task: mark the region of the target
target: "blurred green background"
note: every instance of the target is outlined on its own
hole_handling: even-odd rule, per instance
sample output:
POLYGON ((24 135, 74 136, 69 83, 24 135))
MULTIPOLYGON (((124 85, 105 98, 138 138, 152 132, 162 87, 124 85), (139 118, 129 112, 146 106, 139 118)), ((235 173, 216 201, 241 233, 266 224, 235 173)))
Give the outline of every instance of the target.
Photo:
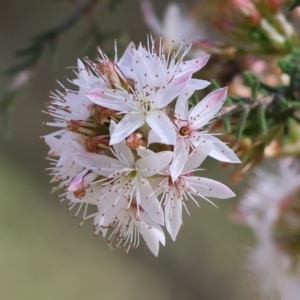
MULTIPOLYGON (((59 37, 54 58, 47 56, 40 62, 33 79, 23 94, 10 109, 9 114, 8 138, 0 137, 0 240, 0 299, 6 300, 25 299, 64 299, 68 300, 97 299, 162 299, 243 300, 257 299, 254 295, 255 288, 248 274, 244 271, 243 262, 250 244, 251 236, 248 231, 233 225, 229 219, 229 214, 237 199, 215 201, 219 209, 201 201, 200 211, 194 204, 189 206, 192 217, 184 216, 184 224, 175 243, 168 237, 166 247, 161 247, 158 258, 154 257, 144 244, 125 256, 121 250, 111 251, 106 245, 106 240, 100 237, 94 239, 93 234, 92 222, 85 222, 82 228, 78 229, 79 219, 72 219, 73 213, 68 213, 65 203, 60 204, 56 194, 51 194, 50 178, 45 170, 47 163, 45 158, 48 148, 38 137, 51 131, 39 123, 47 118, 42 112, 50 90, 58 88, 57 79, 66 84, 66 76, 72 78, 72 71, 65 68, 75 65, 77 57, 83 57, 88 48, 78 42, 86 29, 86 23, 82 20, 77 24, 59 37)), ((73 11, 73 6, 63 1, 19 0, 0 0, 0 67, 2 71, 18 62, 14 56, 14 52, 29 45, 30 39, 62 21, 73 11)), ((122 29, 137 43, 141 38, 144 42, 147 31, 140 14, 139 2, 124 0, 114 14, 101 7, 94 13, 98 22, 103 29, 122 29)), ((220 170, 214 161, 203 176, 212 177, 226 183, 227 170, 220 170)), ((155 7, 161 15, 168 1, 154 1, 155 7)), ((1 77, 0 92, 3 94, 10 79, 1 77)), ((239 195, 236 186, 232 187, 239 195)))

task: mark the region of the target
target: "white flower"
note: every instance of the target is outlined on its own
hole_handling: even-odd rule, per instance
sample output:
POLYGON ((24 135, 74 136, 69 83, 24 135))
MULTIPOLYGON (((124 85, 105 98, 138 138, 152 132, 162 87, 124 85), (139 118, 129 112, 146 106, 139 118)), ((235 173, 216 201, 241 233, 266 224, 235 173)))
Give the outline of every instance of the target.
POLYGON ((291 167, 291 159, 282 159, 282 160, 274 162, 270 165, 255 169, 255 176, 251 178, 249 184, 250 188, 246 191, 239 204, 237 209, 238 217, 242 219, 246 224, 252 227, 259 238, 269 235, 271 230, 278 218, 285 201, 290 196, 298 189, 300 188, 300 176, 297 167, 291 167))
MULTIPOLYGON (((97 205, 97 200, 99 193, 100 186, 92 187, 93 183, 100 175, 85 170, 82 166, 75 163, 70 154, 76 151, 85 151, 85 149, 80 142, 70 137, 66 139, 66 143, 62 142, 62 140, 53 137, 53 141, 48 137, 45 142, 52 144, 55 152, 50 153, 49 159, 51 166, 46 170, 51 171, 52 180, 51 181, 59 184, 52 190, 54 191, 60 189, 65 189, 65 191, 59 196, 62 197, 62 201, 67 200, 69 201, 68 210, 69 211, 79 204, 79 207, 74 215, 77 216, 83 206, 85 205, 82 221, 85 219, 88 204, 97 205), (58 160, 51 157, 52 156, 59 156, 59 152, 61 155, 58 160), (58 148, 54 145, 58 144, 58 148)), ((72 133, 67 132, 64 136, 71 135, 77 137, 79 137, 72 133)))
POLYGON ((257 283, 263 296, 276 297, 273 299, 290 300, 295 300, 299 299, 300 291, 300 278, 299 247, 298 243, 300 226, 299 217, 299 198, 300 180, 299 167, 292 159, 286 158, 279 161, 274 161, 270 164, 260 168, 255 171, 255 175, 250 181, 250 187, 243 197, 237 208, 235 215, 238 220, 243 222, 252 228, 257 239, 257 243, 254 248, 250 251, 246 266, 257 278, 257 283))
POLYGON ((142 236, 152 253, 157 256, 160 243, 165 244, 165 237, 161 227, 165 224, 171 236, 175 240, 182 222, 182 206, 186 207, 189 198, 197 203, 194 197, 199 196, 210 202, 206 197, 228 198, 234 195, 229 188, 213 180, 192 175, 208 155, 224 161, 237 161, 236 157, 222 142, 203 131, 203 127, 217 114, 226 97, 226 91, 221 89, 210 94, 188 112, 188 99, 195 91, 205 88, 210 82, 192 78, 193 74, 202 68, 208 60, 208 56, 184 61, 191 45, 183 49, 183 44, 174 53, 170 48, 165 52, 166 46, 160 38, 157 48, 154 39, 150 36, 147 41, 147 48, 140 45, 136 48, 131 42, 121 59, 117 59, 117 48, 115 44, 115 58, 113 62, 99 49, 100 57, 95 63, 86 58, 87 67, 78 59, 77 79, 70 81, 77 86, 78 91, 65 90, 51 95, 52 100, 48 107, 48 113, 55 121, 45 123, 60 130, 42 137, 50 147, 49 156, 52 181, 58 183, 55 189, 63 189, 62 200, 69 200, 69 210, 78 207, 75 217, 83 209, 82 225, 84 220, 94 217, 95 234, 109 235, 109 242, 115 247, 122 247, 127 254, 129 249, 137 247, 142 236), (88 215, 88 205, 93 205, 96 212, 88 215))
MULTIPOLYGON (((45 124, 49 126, 64 128, 63 129, 45 136, 43 138, 47 144, 51 147, 49 154, 53 156, 61 156, 58 162, 58 165, 62 165, 71 155, 73 147, 71 140, 78 140, 82 143, 86 140, 87 136, 92 135, 95 131, 94 127, 97 126, 96 122, 89 117, 94 113, 93 109, 95 105, 85 94, 88 91, 94 86, 100 87, 102 88, 109 87, 109 83, 101 76, 95 76, 78 58, 78 71, 76 72, 77 78, 70 82, 79 87, 79 91, 74 91, 68 90, 62 86, 65 90, 65 94, 57 90, 56 93, 51 93, 51 101, 48 105, 48 113, 54 118, 55 122, 46 122, 45 124)), ((130 44, 120 60, 120 64, 124 69, 127 65, 127 61, 130 60, 131 44, 130 44)), ((97 70, 93 71, 97 74, 97 70)), ((97 68, 93 65, 91 67, 97 68)))
POLYGON ((249 253, 246 264, 246 268, 254 277, 255 286, 257 286, 262 297, 261 299, 299 300, 300 291, 300 267, 299 260, 295 259, 282 249, 278 247, 271 241, 271 237, 262 241, 258 241, 258 244, 249 253))
POLYGON ((221 199, 229 198, 236 195, 226 186, 221 183, 211 179, 197 176, 193 176, 193 173, 200 169, 198 168, 207 156, 210 151, 211 151, 212 143, 208 142, 208 143, 199 145, 188 157, 184 159, 183 169, 179 163, 178 165, 179 171, 174 168, 166 169, 159 172, 163 175, 163 179, 157 178, 153 184, 154 188, 157 192, 157 194, 161 194, 162 201, 164 205, 166 227, 173 240, 175 240, 182 223, 182 206, 191 199, 198 206, 199 206, 194 196, 198 196, 213 204, 207 197, 215 197, 221 199))
POLYGON ((209 154, 209 156, 221 161, 233 163, 239 163, 240 161, 233 151, 223 142, 207 132, 203 131, 203 127, 210 123, 211 121, 217 114, 225 102, 227 93, 227 88, 221 88, 210 93, 204 98, 194 107, 188 110, 188 99, 195 90, 192 88, 186 90, 178 99, 175 108, 175 118, 177 141, 176 147, 181 148, 181 152, 189 153, 189 149, 196 147, 202 142, 209 141, 213 142, 212 150, 209 154))
MULTIPOLYGON (((108 241, 109 245, 114 243, 114 247, 122 247, 125 251, 127 255, 131 247, 135 249, 139 246, 139 233, 143 237, 147 245, 153 254, 157 257, 159 249, 159 242, 165 245, 165 236, 161 227, 151 219, 151 217, 145 212, 138 212, 134 206, 129 208, 125 207, 120 209, 118 213, 113 220, 103 222, 103 217, 101 213, 96 214, 94 223, 96 227, 95 232, 96 236, 100 232, 104 237, 111 228, 111 231, 108 241)), ((99 212, 103 211, 100 207, 99 212)))
MULTIPOLYGON (((176 61, 178 53, 170 57, 163 53, 163 46, 161 43, 158 50, 154 50, 154 41, 152 40, 151 48, 145 49, 139 46, 138 50, 132 49, 132 57, 130 69, 131 73, 126 76, 134 81, 134 87, 129 87, 128 91, 118 85, 119 89, 103 88, 93 88, 86 94, 88 98, 96 104, 110 109, 124 115, 116 127, 111 137, 110 144, 112 145, 118 143, 123 140, 136 130, 142 127, 145 123, 158 135, 164 143, 173 145, 177 142, 174 127, 167 113, 166 108, 189 84, 193 73, 197 72, 207 61, 208 57, 204 57, 184 62, 183 59, 185 53, 176 61)), ((206 87, 209 83, 202 80, 194 80, 193 83, 196 83, 199 89, 206 87)), ((128 71, 128 68, 120 69, 125 75, 128 71)))
POLYGON ((52 136, 51 134, 47 136, 43 137, 45 141, 51 148, 47 159, 50 161, 51 167, 46 170, 52 171, 51 172, 52 179, 51 182, 58 182, 58 186, 54 190, 68 187, 73 178, 82 172, 83 168, 82 166, 75 164, 71 156, 71 153, 81 150, 81 151, 85 151, 83 145, 82 136, 61 130, 61 138, 56 137, 57 133, 56 131, 52 136), (59 155, 59 159, 52 158, 59 155))
MULTIPOLYGON (((157 36, 163 36, 167 49, 174 47, 180 48, 180 43, 184 41, 188 44, 192 43, 196 43, 206 39, 207 35, 203 26, 201 27, 198 25, 196 19, 192 16, 187 13, 184 7, 182 7, 175 3, 169 3, 166 9, 163 17, 163 21, 160 21, 155 14, 152 6, 151 2, 147 0, 142 0, 142 10, 145 22, 153 32, 157 36)), ((197 55, 203 54, 204 56, 205 52, 198 50, 197 55)))
POLYGON ((95 84, 99 85, 104 86, 104 82, 100 79, 96 77, 86 69, 82 62, 78 59, 78 72, 77 74, 78 78, 72 81, 73 84, 79 86, 79 91, 74 91, 66 89, 62 84, 61 86, 65 89, 65 93, 56 90, 56 93, 52 93, 51 96, 52 100, 48 107, 49 112, 56 122, 54 123, 47 123, 47 125, 58 127, 66 127, 66 123, 72 120, 87 120, 91 114, 94 104, 86 97, 85 92, 89 90, 91 86, 95 84))
MULTIPOLYGON (((170 163, 173 153, 169 151, 164 151, 150 155, 136 160, 131 150, 126 144, 124 140, 116 145, 115 143, 113 153, 115 158, 109 157, 105 155, 100 155, 92 153, 75 153, 72 156, 76 163, 106 178, 104 182, 105 186, 102 190, 102 195, 98 200, 104 202, 102 213, 108 221, 113 217, 116 216, 120 208, 126 205, 128 209, 132 205, 137 206, 138 216, 140 209, 144 211, 155 221, 160 224, 164 224, 163 215, 162 210, 157 198, 154 194, 147 178, 159 173, 164 167, 170 163)), ((115 130, 112 122, 111 131, 115 130)))
MULTIPOLYGON (((75 92, 65 89, 65 94, 58 91, 51 94, 51 101, 48 105, 48 113, 54 118, 55 122, 45 122, 49 126, 63 128, 42 138, 46 141, 45 142, 50 146, 49 156, 61 156, 57 162, 58 167, 63 165, 67 160, 71 158, 71 153, 74 152, 74 144, 70 141, 77 141, 83 145, 87 137, 75 131, 75 128, 80 126, 79 122, 83 123, 88 120, 92 113, 94 103, 92 102, 86 97, 85 92, 96 82, 98 82, 95 76, 90 73, 84 66, 82 62, 78 59, 78 78, 72 81, 74 84, 79 86, 79 91, 75 92), (78 120, 76 124, 74 124, 74 120, 78 120), (68 127, 69 131, 66 130, 68 127)), ((86 122, 86 126, 79 129, 82 133, 87 133, 91 131, 91 129, 87 127, 92 127, 93 123, 86 122)))
POLYGON ((85 188, 81 190, 76 192, 67 191, 61 195, 59 196, 63 197, 62 201, 67 200, 69 201, 68 205, 68 212, 69 212, 77 206, 76 213, 75 211, 74 217, 77 217, 79 213, 83 209, 80 225, 81 226, 86 219, 89 218, 88 211, 88 206, 91 205, 95 206, 98 204, 97 199, 99 197, 101 188, 103 188, 99 185, 95 185, 91 187, 89 186, 88 188, 84 187, 85 188))

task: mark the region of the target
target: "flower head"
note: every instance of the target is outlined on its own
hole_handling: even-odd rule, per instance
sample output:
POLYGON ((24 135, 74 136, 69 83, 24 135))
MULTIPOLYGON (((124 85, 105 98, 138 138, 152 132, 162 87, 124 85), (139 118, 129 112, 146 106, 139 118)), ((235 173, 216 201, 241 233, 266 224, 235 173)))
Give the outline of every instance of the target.
POLYGON ((175 240, 182 223, 182 206, 184 206, 187 211, 186 203, 192 200, 198 207, 199 205, 195 197, 200 197, 214 205, 207 197, 213 197, 223 199, 229 198, 236 195, 226 186, 221 183, 214 180, 202 177, 196 176, 194 174, 212 149, 212 142, 207 142, 209 143, 201 144, 187 157, 182 156, 181 158, 184 162, 181 168, 181 164, 177 164, 177 170, 176 169, 176 164, 171 164, 169 168, 161 172, 162 176, 161 180, 156 179, 157 184, 156 189, 161 195, 161 200, 164 206, 166 227, 173 240, 175 240))
POLYGON ((299 243, 300 231, 299 211, 300 203, 300 183, 299 166, 297 162, 291 159, 287 158, 282 160, 273 162, 272 165, 257 170, 255 176, 250 182, 251 187, 245 194, 238 206, 234 216, 240 221, 251 227, 257 239, 257 244, 250 252, 247 262, 247 268, 258 277, 258 284, 263 294, 268 295, 272 295, 279 299, 298 299, 300 290, 300 266, 299 259, 300 247, 299 243))
MULTIPOLYGON (((173 145, 177 142, 174 127, 168 115, 167 108, 171 101, 177 98, 190 83, 192 75, 205 65, 208 59, 208 56, 197 59, 186 61, 183 60, 190 47, 186 48, 181 56, 176 51, 172 56, 170 50, 167 55, 164 52, 164 46, 160 41, 159 50, 155 49, 154 39, 150 39, 149 45, 146 49, 141 46, 137 49, 131 47, 131 59, 130 68, 125 67, 124 72, 133 83, 133 87, 130 86, 126 89, 114 82, 116 89, 95 87, 86 93, 87 97, 93 102, 98 105, 116 111, 121 120, 117 125, 111 137, 110 144, 114 144, 118 143, 126 138, 135 131, 139 129, 147 130, 151 129, 161 138, 164 143, 173 145)), ((209 83, 203 80, 194 80, 194 84, 198 90, 206 87, 209 83)))
POLYGON ((149 215, 145 212, 138 212, 136 207, 132 207, 128 208, 124 207, 119 210, 117 215, 111 220, 103 221, 103 216, 97 214, 94 221, 95 227, 95 236, 99 233, 106 237, 108 231, 111 231, 107 242, 115 248, 120 247, 125 250, 126 255, 131 248, 137 249, 140 241, 139 235, 142 236, 152 253, 156 256, 158 255, 159 247, 159 242, 163 245, 165 245, 165 236, 161 227, 151 219, 149 215))
POLYGON ((175 3, 169 3, 164 13, 163 19, 161 22, 155 14, 150 0, 143 0, 141 3, 142 10, 145 22, 156 37, 163 36, 164 40, 167 50, 174 47, 178 49, 183 41, 188 44, 193 43, 194 47, 192 47, 191 51, 190 56, 195 57, 206 54, 205 51, 198 49, 194 49, 197 44, 204 42, 209 38, 204 27, 199 25, 195 17, 188 13, 186 8, 179 5, 175 3))
POLYGON ((190 60, 185 60, 189 47, 172 52, 169 48, 167 52, 161 39, 158 45, 149 36, 147 47, 136 47, 130 43, 121 59, 112 61, 99 49, 100 57, 95 63, 86 58, 86 66, 78 60, 77 78, 72 81, 78 88, 78 92, 65 89, 64 93, 58 92, 52 95, 52 100, 48 107, 48 112, 55 120, 46 124, 60 129, 42 138, 50 146, 49 157, 54 182, 58 183, 56 188, 64 189, 61 197, 70 201, 69 209, 79 205, 76 215, 84 207, 82 221, 94 217, 95 234, 100 233, 108 238, 110 246, 123 248, 126 253, 132 248, 137 248, 141 236, 154 255, 158 255, 159 243, 165 245, 165 237, 161 226, 165 224, 174 241, 178 233, 182 220, 182 208, 189 198, 196 202, 195 197, 199 196, 210 202, 207 197, 227 198, 235 195, 230 189, 220 183, 210 179, 192 175, 208 155, 224 161, 237 162, 236 158, 225 144, 203 131, 203 127, 217 114, 226 97, 226 90, 222 89, 210 94, 188 112, 188 99, 194 92, 207 86, 210 82, 192 78, 193 74, 203 67, 208 60, 208 56, 190 60), (93 205, 97 212, 88 215, 87 205, 93 205), (213 151, 221 153, 215 155, 213 151))

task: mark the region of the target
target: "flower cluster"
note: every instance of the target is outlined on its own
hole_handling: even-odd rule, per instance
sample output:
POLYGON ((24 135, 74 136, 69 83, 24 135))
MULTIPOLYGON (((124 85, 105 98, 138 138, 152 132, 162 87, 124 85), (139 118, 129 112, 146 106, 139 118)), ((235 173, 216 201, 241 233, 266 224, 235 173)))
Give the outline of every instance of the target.
POLYGON ((122 247, 126 253, 139 245, 140 233, 150 250, 157 256, 160 243, 165 244, 165 237, 161 226, 165 226, 174 241, 182 223, 182 206, 187 210, 186 204, 190 199, 197 204, 196 195, 210 202, 207 197, 228 198, 235 195, 227 186, 214 180, 194 175, 207 155, 222 161, 237 163, 238 159, 232 150, 224 143, 203 129, 219 111, 225 101, 227 89, 223 88, 213 91, 196 105, 189 109, 188 100, 195 91, 205 88, 210 83, 204 80, 193 79, 192 75, 203 67, 208 60, 207 56, 185 61, 184 59, 190 47, 182 48, 175 52, 170 49, 165 53, 161 39, 156 50, 154 41, 150 36, 147 47, 136 47, 130 43, 121 59, 112 61, 99 49, 100 57, 95 63, 86 58, 85 64, 78 59, 77 79, 71 82, 79 88, 76 92, 65 88, 63 93, 58 91, 51 95, 52 100, 48 105, 48 112, 55 120, 46 124, 61 129, 43 137, 46 143, 50 146, 49 157, 52 165, 50 169, 54 181, 58 182, 57 188, 65 189, 62 196, 70 201, 70 209, 79 204, 79 208, 85 205, 83 219, 94 217, 95 234, 108 235, 109 243, 116 247, 122 247), (91 214, 86 213, 89 203, 96 208, 96 212, 91 214))
POLYGON ((193 43, 188 55, 191 57, 197 57, 206 53, 205 48, 209 46, 212 43, 211 30, 208 35, 208 28, 203 23, 199 27, 199 22, 193 15, 188 12, 187 8, 176 3, 172 2, 168 4, 164 13, 162 21, 158 18, 154 11, 151 0, 141 0, 141 8, 145 22, 151 31, 156 36, 163 36, 165 45, 166 48, 175 47, 180 47, 182 39, 187 43, 193 43))
POLYGON ((250 182, 251 187, 245 194, 238 206, 234 215, 236 219, 251 227, 256 237, 257 241, 255 248, 249 253, 247 269, 258 277, 258 285, 264 296, 272 296, 277 299, 298 299, 300 291, 300 264, 299 260, 300 240, 300 209, 300 186, 299 165, 293 158, 287 158, 274 162, 269 166, 256 169, 256 175, 250 182))

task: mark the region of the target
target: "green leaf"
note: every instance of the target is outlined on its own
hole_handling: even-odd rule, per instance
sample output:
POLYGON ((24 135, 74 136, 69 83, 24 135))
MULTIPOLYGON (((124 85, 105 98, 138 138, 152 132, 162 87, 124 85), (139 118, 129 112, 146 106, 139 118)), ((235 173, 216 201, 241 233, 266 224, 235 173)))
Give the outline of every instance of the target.
POLYGON ((239 121, 238 123, 236 135, 238 140, 241 138, 246 124, 246 120, 247 120, 249 114, 249 110, 247 109, 242 111, 241 112, 239 117, 239 121))
POLYGON ((259 89, 260 84, 257 78, 255 81, 254 80, 251 86, 251 91, 253 100, 256 101, 257 99, 258 87, 259 89))
POLYGON ((231 133, 232 130, 230 120, 230 116, 231 115, 227 114, 223 116, 223 122, 225 130, 229 133, 231 133))
POLYGON ((268 128, 267 128, 266 111, 266 107, 264 105, 260 105, 258 109, 258 118, 261 130, 262 130, 262 132, 266 133, 268 128))
POLYGON ((199 102, 199 101, 198 97, 196 93, 193 93, 191 97, 190 98, 190 105, 191 103, 193 107, 194 106, 198 104, 199 102))
POLYGON ((213 79, 211 81, 211 88, 214 90, 220 88, 221 86, 218 82, 217 80, 213 79))
POLYGON ((257 80, 256 76, 251 72, 247 71, 248 72, 244 72, 244 76, 246 81, 249 86, 252 86, 257 80))

